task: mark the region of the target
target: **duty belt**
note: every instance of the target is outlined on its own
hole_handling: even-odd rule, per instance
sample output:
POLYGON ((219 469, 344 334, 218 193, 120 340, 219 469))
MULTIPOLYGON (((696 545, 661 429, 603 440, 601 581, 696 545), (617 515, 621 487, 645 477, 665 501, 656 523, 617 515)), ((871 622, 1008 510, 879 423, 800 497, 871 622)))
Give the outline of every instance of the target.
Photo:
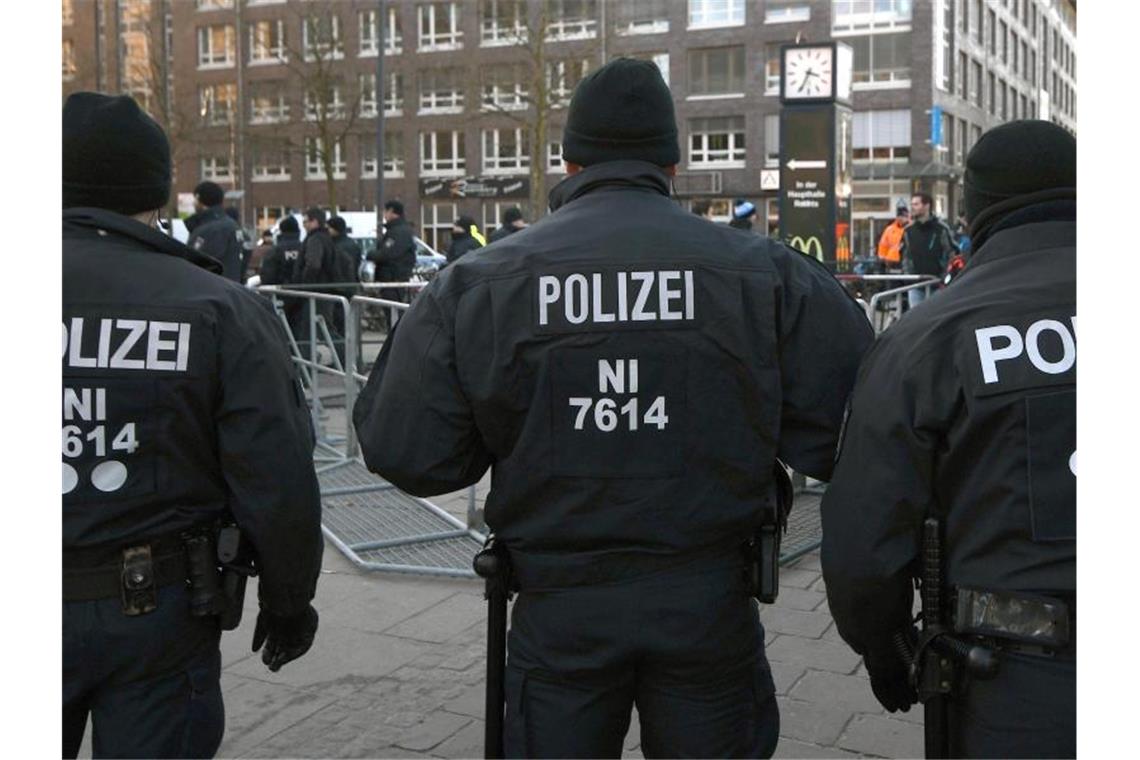
POLYGON ((188 567, 182 532, 156 538, 137 541, 126 545, 63 550, 63 601, 68 602, 91 601, 115 598, 122 599, 124 613, 130 615, 142 614, 154 608, 156 590, 161 587, 187 581, 188 567))
POLYGON ((953 630, 957 633, 989 639, 998 649, 1027 654, 1050 656, 1075 651, 1076 622, 1075 607, 1075 596, 1051 596, 959 587, 956 591, 953 609, 953 630))
POLYGON ((743 571, 747 562, 744 543, 737 539, 729 542, 678 553, 661 554, 641 552, 617 552, 606 554, 591 553, 577 554, 530 552, 511 550, 509 554, 515 583, 514 590, 531 591, 603 584, 632 580, 668 570, 694 565, 704 567, 739 565, 743 571))

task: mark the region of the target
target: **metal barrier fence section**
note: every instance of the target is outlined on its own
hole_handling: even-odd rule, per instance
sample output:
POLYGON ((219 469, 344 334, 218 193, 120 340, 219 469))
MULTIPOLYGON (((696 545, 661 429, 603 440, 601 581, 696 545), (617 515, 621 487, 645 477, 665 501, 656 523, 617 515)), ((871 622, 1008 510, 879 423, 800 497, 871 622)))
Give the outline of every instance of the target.
MULTIPOLYGON (((471 563, 487 532, 473 486, 468 489, 466 524, 428 500, 409 495, 368 471, 359 454, 359 446, 351 420, 355 400, 366 379, 364 355, 383 342, 376 337, 391 330, 424 282, 335 284, 286 288, 262 285, 257 290, 271 299, 287 334, 290 350, 310 403, 317 440, 314 456, 322 495, 322 528, 328 540, 356 565, 369 570, 474 578, 471 563), (337 294, 353 286, 384 297, 337 294), (343 409, 343 430, 336 424, 343 409)), ((882 332, 901 316, 908 293, 918 290, 928 294, 940 283, 937 278, 912 275, 839 275, 841 282, 888 287, 872 294, 859 292, 856 298, 877 333, 882 332)), ((820 501, 826 485, 794 475, 796 498, 781 547, 780 562, 786 564, 817 548, 821 542, 820 501)))

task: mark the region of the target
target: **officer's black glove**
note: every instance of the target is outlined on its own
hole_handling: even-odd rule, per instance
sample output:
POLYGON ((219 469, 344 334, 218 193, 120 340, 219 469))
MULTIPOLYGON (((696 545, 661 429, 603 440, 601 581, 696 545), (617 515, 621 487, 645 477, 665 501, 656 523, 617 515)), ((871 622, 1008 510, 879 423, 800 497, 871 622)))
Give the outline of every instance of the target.
POLYGON ((917 694, 911 684, 909 670, 910 662, 903 659, 902 652, 887 649, 880 651, 868 651, 865 655, 864 660, 870 677, 872 689, 876 698, 888 712, 902 711, 907 713, 911 706, 918 701, 917 694))
POLYGON ((263 609, 259 612, 255 627, 251 651, 257 652, 265 645, 262 658, 263 662, 271 672, 277 672, 283 665, 304 655, 312 645, 318 626, 319 617, 317 612, 310 604, 302 613, 288 617, 279 616, 263 609))

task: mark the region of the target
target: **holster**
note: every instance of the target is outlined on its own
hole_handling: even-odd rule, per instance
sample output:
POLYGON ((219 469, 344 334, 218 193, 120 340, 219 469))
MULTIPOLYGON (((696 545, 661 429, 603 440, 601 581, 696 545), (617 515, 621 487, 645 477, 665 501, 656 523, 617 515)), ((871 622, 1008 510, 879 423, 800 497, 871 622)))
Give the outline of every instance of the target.
POLYGON ((787 523, 794 499, 794 491, 790 476, 782 463, 777 460, 774 464, 771 491, 763 519, 755 531, 749 543, 751 583, 752 594, 760 603, 773 604, 777 598, 779 586, 779 564, 781 540, 787 529, 787 523))
POLYGON ((225 603, 219 614, 221 629, 225 631, 237 629, 241 621, 244 607, 244 599, 248 578, 257 575, 257 568, 252 548, 235 523, 222 525, 218 533, 216 558, 221 568, 221 594, 225 603))

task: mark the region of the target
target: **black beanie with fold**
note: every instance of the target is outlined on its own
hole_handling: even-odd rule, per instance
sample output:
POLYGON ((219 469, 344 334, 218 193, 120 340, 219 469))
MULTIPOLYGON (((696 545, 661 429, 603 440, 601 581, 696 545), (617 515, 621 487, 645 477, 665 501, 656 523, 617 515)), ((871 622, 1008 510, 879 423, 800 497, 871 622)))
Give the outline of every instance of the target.
POLYGON ((622 57, 614 60, 585 77, 578 85, 571 100, 562 143, 563 160, 584 166, 618 160, 643 160, 659 166, 675 165, 681 160, 672 94, 653 62, 622 57))
POLYGON ((161 208, 166 205, 170 194, 172 178, 170 144, 163 130, 128 96, 110 96, 92 92, 78 92, 68 97, 63 110, 62 141, 63 207, 96 207, 130 215, 161 208))

